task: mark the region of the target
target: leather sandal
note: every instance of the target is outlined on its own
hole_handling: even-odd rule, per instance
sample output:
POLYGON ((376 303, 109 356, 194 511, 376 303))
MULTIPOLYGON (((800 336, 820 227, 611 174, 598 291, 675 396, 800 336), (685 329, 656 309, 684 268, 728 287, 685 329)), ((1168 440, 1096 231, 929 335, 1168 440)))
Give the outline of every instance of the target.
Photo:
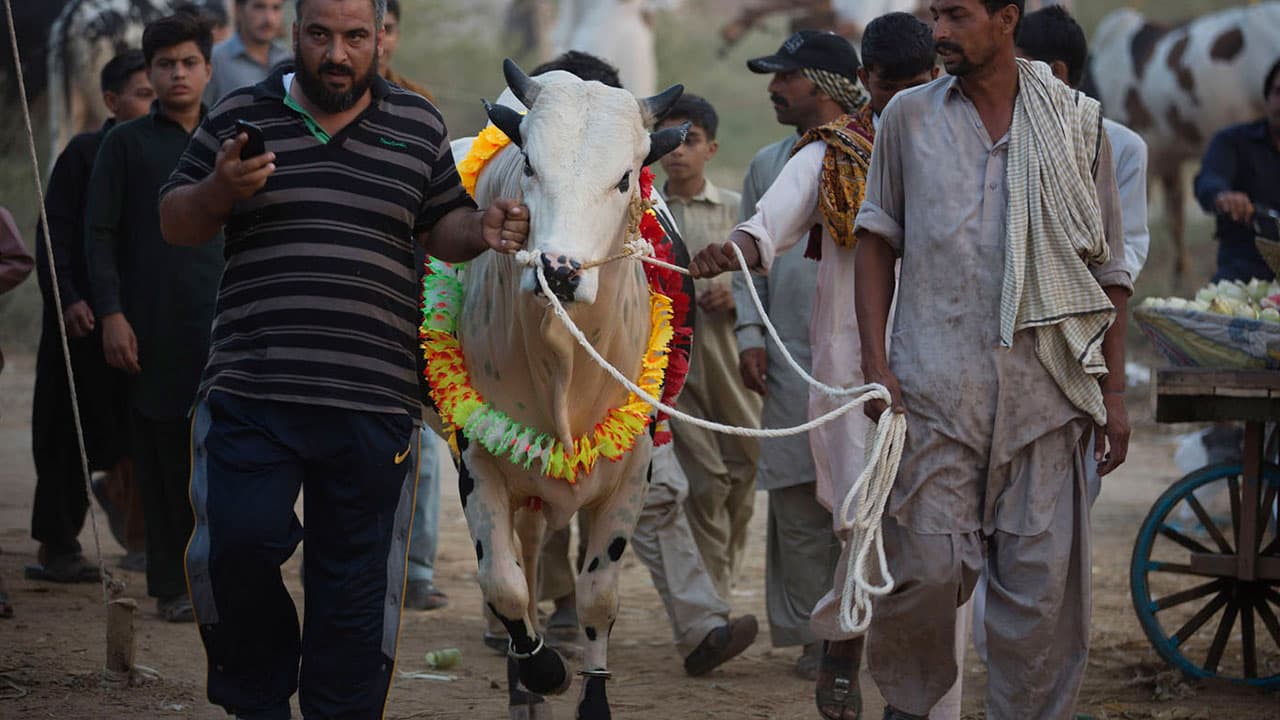
POLYGON ((858 642, 857 652, 838 656, 830 654, 830 642, 823 642, 823 653, 819 663, 815 688, 815 701, 820 716, 829 720, 860 720, 862 707, 858 673, 860 665, 861 644, 860 639, 852 642, 858 642))

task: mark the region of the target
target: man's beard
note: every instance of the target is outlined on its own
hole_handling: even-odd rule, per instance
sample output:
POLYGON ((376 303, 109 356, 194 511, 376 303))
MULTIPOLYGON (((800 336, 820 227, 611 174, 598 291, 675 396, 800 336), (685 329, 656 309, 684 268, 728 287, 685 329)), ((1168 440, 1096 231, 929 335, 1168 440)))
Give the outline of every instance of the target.
POLYGON ((362 77, 356 77, 352 69, 348 66, 323 61, 314 73, 311 72, 295 43, 295 57, 299 58, 295 68, 295 76, 307 98, 323 112, 334 114, 344 112, 354 106, 371 86, 378 73, 378 59, 376 49, 369 69, 362 77), (335 92, 329 88, 322 77, 325 72, 344 74, 353 79, 350 89, 342 92, 335 92))
POLYGON ((953 64, 948 64, 946 60, 943 61, 946 71, 953 76, 962 77, 968 76, 978 69, 978 65, 972 60, 967 55, 961 47, 952 43, 940 42, 935 44, 938 51, 944 48, 952 52, 952 57, 957 57, 960 59, 952 61, 953 64))

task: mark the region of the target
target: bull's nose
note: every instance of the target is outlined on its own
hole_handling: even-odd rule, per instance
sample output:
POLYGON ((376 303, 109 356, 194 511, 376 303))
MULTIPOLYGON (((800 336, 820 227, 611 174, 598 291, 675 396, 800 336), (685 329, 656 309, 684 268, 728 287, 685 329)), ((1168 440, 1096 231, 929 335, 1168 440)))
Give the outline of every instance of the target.
POLYGON ((572 302, 581 279, 581 263, 561 255, 553 257, 544 253, 541 257, 542 267, 549 287, 555 296, 563 302, 572 302))

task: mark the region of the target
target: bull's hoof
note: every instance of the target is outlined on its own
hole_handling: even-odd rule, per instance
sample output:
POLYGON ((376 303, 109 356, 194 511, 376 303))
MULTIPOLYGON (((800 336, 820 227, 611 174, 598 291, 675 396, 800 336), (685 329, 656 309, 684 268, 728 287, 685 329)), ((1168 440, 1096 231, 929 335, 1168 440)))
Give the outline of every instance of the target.
POLYGON ((521 687, 517 662, 511 658, 507 658, 507 673, 509 697, 509 720, 553 720, 552 709, 542 696, 533 693, 521 687))
POLYGON ((556 651, 543 643, 542 639, 538 637, 536 646, 533 651, 526 655, 521 655, 513 652, 509 655, 515 659, 518 665, 520 683, 532 693, 556 695, 561 694, 569 688, 572 679, 562 658, 556 651))
POLYGON ((609 676, 608 671, 585 671, 581 673, 584 677, 584 683, 576 714, 577 720, 611 720, 611 713, 608 703, 605 684, 609 676))

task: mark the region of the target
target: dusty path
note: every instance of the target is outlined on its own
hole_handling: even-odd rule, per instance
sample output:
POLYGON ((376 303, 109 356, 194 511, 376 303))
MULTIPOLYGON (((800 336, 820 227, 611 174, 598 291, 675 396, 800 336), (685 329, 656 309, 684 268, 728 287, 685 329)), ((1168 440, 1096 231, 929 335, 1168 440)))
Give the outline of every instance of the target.
MULTIPOLYGON (((144 612, 139 625, 138 663, 158 672, 158 677, 130 690, 103 689, 97 680, 104 653, 104 615, 97 586, 62 586, 24 581, 21 566, 32 561, 37 548, 27 532, 34 477, 30 456, 31 356, 11 357, 0 382, 0 569, 17 606, 17 618, 0 622, 0 718, 226 718, 204 700, 202 648, 193 627, 168 625, 156 619, 141 574, 125 573, 129 595, 140 599, 144 612)), ((1101 718, 1251 720, 1280 718, 1280 697, 1233 687, 1185 685, 1157 659, 1140 630, 1129 601, 1126 569, 1136 529, 1155 497, 1175 475, 1170 434, 1141 423, 1128 464, 1108 482, 1095 509, 1093 653, 1079 711, 1101 718)), ((795 649, 771 650, 765 633, 744 656, 703 679, 687 679, 672 645, 665 615, 643 567, 628 553, 622 575, 624 598, 609 659, 617 678, 608 687, 616 718, 722 718, 813 719, 811 686, 790 674, 795 649)), ((472 553, 451 476, 444 486, 438 583, 451 597, 451 606, 439 612, 404 614, 397 671, 426 671, 424 651, 458 646, 464 657, 451 682, 397 677, 385 717, 484 720, 505 718, 505 665, 478 642, 483 628, 472 553)), ((736 612, 752 612, 764 620, 763 571, 764 504, 758 497, 748 561, 732 601, 736 612)), ((983 673, 972 657, 966 674, 965 717, 981 717, 983 673)), ((879 720, 880 706, 872 682, 863 674, 869 719, 879 720)), ((571 718, 576 690, 553 702, 558 718, 571 718)), ((297 557, 286 566, 287 581, 301 605, 297 557)), ((104 551, 112 564, 123 552, 103 529, 104 551)), ((1133 408, 1135 420, 1151 416, 1147 407, 1133 408)), ((87 531, 81 541, 91 551, 92 537, 87 531)))

